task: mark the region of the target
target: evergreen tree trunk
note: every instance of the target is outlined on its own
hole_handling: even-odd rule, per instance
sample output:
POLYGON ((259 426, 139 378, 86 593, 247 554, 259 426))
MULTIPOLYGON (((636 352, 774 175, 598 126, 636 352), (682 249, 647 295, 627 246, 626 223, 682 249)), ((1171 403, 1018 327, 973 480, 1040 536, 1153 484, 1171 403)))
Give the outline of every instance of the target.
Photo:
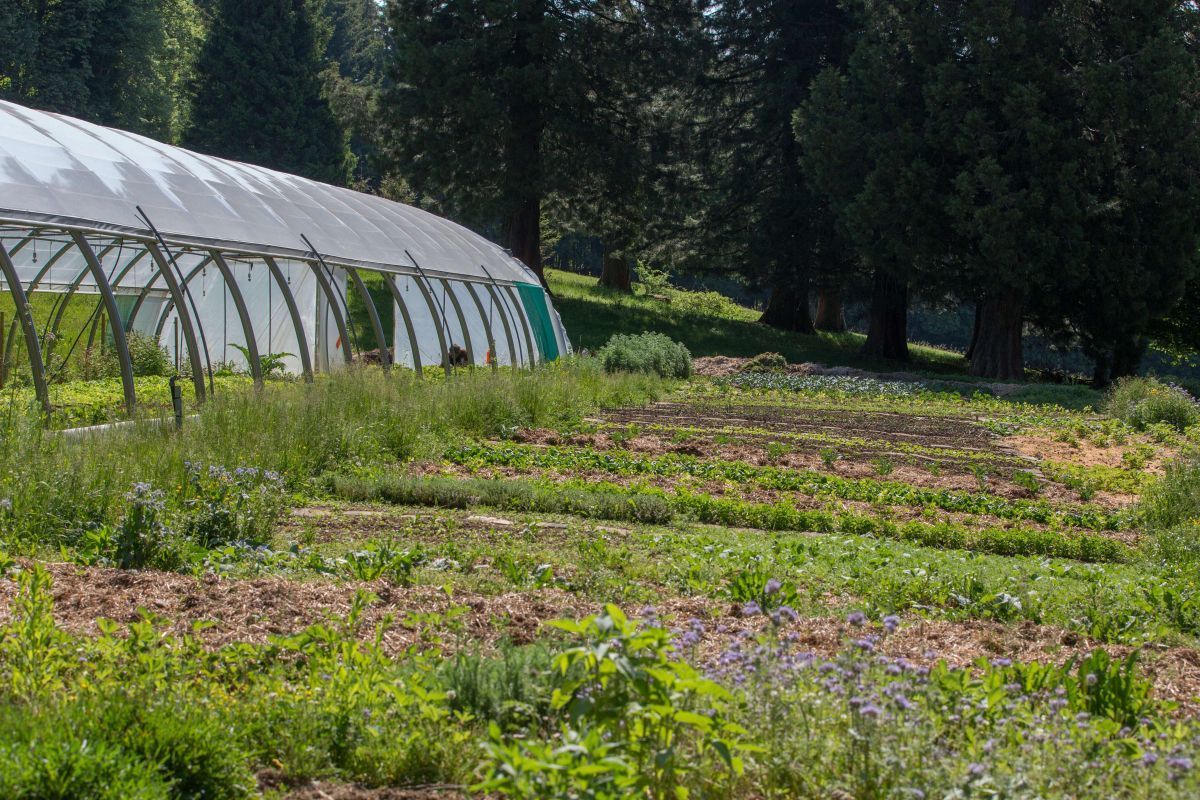
POLYGON ((761 323, 780 330, 809 334, 814 332, 808 301, 808 292, 806 288, 784 287, 777 285, 773 289, 766 309, 760 318, 761 323))
POLYGON ((827 287, 819 291, 816 317, 814 325, 815 329, 820 331, 838 333, 844 332, 846 328, 843 299, 840 290, 827 287))
POLYGON ((972 332, 970 340, 965 353, 965 357, 969 362, 973 356, 979 336, 981 315, 980 311, 981 307, 981 303, 977 301, 974 315, 972 332))
POLYGON ((528 199, 506 219, 504 229, 504 243, 514 256, 528 266, 535 273, 542 284, 546 283, 541 259, 540 226, 540 198, 534 197, 528 199))
POLYGON ((632 293, 632 268, 630 259, 620 255, 606 253, 603 259, 602 271, 597 285, 627 293, 632 293))
POLYGON ((1112 379, 1136 375, 1142 359, 1148 347, 1148 340, 1141 336, 1119 338, 1113 349, 1111 372, 1112 379))
POLYGON ((1101 390, 1106 388, 1110 384, 1111 366, 1112 359, 1110 354, 1106 352, 1096 355, 1092 381, 1094 389, 1101 390))
POLYGON ((861 350, 862 354, 895 360, 908 361, 907 327, 908 283, 894 277, 884 270, 876 268, 874 272, 869 325, 867 338, 861 350))
POLYGON ((980 302, 977 313, 977 325, 978 331, 972 353, 970 369, 971 374, 996 380, 1020 380, 1024 378, 1022 339, 1023 323, 1023 294, 1018 290, 1006 290, 984 297, 980 302))

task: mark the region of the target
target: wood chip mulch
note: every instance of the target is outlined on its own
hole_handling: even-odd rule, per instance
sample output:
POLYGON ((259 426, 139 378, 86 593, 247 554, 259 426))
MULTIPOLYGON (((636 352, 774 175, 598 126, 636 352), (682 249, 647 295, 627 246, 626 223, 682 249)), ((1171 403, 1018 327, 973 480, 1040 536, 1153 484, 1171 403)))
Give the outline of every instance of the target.
MULTIPOLYGON (((380 598, 367 610, 361 635, 373 637, 376 624, 391 616, 395 621, 382 636, 386 653, 400 657, 412 647, 435 644, 448 650, 492 646, 503 639, 523 644, 547 633, 543 623, 560 618, 577 618, 599 611, 601 605, 558 589, 548 589, 488 596, 464 591, 450 596, 437 587, 400 588, 381 581, 369 584, 295 581, 282 578, 224 579, 209 575, 201 578, 170 573, 45 564, 54 581, 55 619, 64 630, 79 635, 96 635, 99 617, 126 623, 138 621, 145 610, 163 619, 177 633, 189 632, 196 621, 212 623, 196 634, 206 646, 217 647, 235 642, 264 643, 272 636, 295 634, 310 625, 343 619, 358 591, 366 588, 380 598), (409 617, 413 614, 443 614, 456 606, 466 609, 450 623, 439 628, 409 617)), ((949 622, 906 618, 897 632, 882 638, 877 651, 924 665, 943 659, 953 666, 968 666, 980 657, 1061 663, 1084 655, 1101 645, 1073 632, 1026 622, 1016 624, 982 621, 949 622)), ((701 643, 688 657, 703 662, 713 659, 744 631, 759 632, 768 624, 762 616, 745 618, 726 602, 694 597, 665 599, 656 610, 668 626, 699 618, 705 624, 701 643)), ((1157 696, 1180 703, 1182 714, 1200 714, 1200 649, 1149 645, 1141 651, 1139 670, 1153 681, 1157 696)), ((797 648, 830 658, 865 630, 851 627, 839 617, 802 618, 785 629, 797 637, 797 648)), ((16 584, 10 579, 0 579, 0 625, 9 620, 16 584)), ((1105 646, 1114 657, 1125 658, 1131 647, 1105 646)))

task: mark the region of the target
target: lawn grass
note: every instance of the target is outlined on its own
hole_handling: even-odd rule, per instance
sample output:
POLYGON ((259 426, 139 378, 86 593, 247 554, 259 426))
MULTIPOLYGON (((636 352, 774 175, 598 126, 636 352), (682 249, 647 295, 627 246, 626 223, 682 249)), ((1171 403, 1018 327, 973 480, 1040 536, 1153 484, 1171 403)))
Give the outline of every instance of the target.
MULTIPOLYGON (((55 368, 59 368, 76 340, 81 340, 71 353, 67 370, 80 359, 86 346, 89 329, 94 320, 99 299, 97 295, 77 294, 66 307, 58 331, 59 340, 54 344, 55 368)), ((0 312, 3 316, 4 324, 5 349, 12 353, 11 363, 6 365, 8 374, 28 372, 28 356, 23 332, 15 315, 15 306, 9 292, 2 292, 0 296, 0 312), (10 336, 16 337, 9 345, 10 336)), ((63 294, 38 291, 29 296, 30 308, 44 349, 47 344, 45 338, 58 311, 63 294)), ((5 350, 0 350, 1 358, 5 350)))
POLYGON ((640 293, 626 294, 597 286, 595 277, 548 269, 545 274, 556 304, 574 348, 595 351, 617 333, 659 332, 686 345, 694 356, 752 356, 765 352, 778 352, 794 363, 815 362, 830 366, 851 366, 869 370, 890 371, 901 369, 965 376, 966 363, 961 354, 922 345, 910 345, 913 363, 905 364, 863 356, 858 353, 866 337, 855 333, 802 335, 779 331, 756 323, 762 312, 725 302, 712 311, 685 309, 640 293))

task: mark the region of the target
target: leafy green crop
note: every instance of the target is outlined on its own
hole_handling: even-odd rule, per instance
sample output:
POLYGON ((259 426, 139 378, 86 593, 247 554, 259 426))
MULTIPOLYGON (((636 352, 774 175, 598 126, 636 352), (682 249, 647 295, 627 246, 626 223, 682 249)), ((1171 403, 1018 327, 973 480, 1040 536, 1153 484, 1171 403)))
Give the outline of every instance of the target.
MULTIPOLYGON (((922 488, 902 482, 844 478, 822 472, 802 471, 676 454, 645 457, 621 450, 598 451, 588 448, 543 447, 509 444, 494 446, 481 444, 454 448, 445 454, 449 461, 473 467, 502 466, 528 470, 533 468, 552 469, 564 474, 580 471, 602 471, 613 475, 666 477, 682 475, 707 480, 723 480, 740 486, 749 485, 772 490, 792 491, 813 497, 917 507, 932 507, 951 512, 992 515, 999 518, 1078 527, 1094 530, 1122 530, 1132 525, 1131 515, 1111 512, 1098 507, 1056 506, 1043 500, 1011 500, 993 495, 922 488)), ((876 469, 883 474, 890 472, 890 461, 876 469)))

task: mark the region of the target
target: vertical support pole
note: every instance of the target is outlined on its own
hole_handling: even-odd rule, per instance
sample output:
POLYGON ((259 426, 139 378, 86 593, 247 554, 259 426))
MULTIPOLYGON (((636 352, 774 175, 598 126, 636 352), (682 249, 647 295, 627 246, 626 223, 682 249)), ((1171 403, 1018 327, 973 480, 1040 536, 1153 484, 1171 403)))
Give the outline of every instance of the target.
MULTIPOLYGON (((192 319, 185 300, 186 285, 181 286, 172 267, 156 244, 150 243, 146 247, 164 280, 167 285, 173 303, 178 310, 177 317, 182 328, 184 342, 188 351, 196 400, 201 403, 207 398, 204 378, 204 368, 192 319)), ((130 318, 131 325, 136 315, 136 307, 130 318)), ((147 295, 143 294, 139 298, 139 302, 147 295)))
MULTIPOLYGON (((46 263, 43 267, 35 276, 29 287, 29 293, 34 292, 42 280, 59 259, 63 256, 73 247, 73 243, 67 243, 62 246, 46 263)), ((4 354, 5 362, 11 362, 16 336, 16 330, 20 323, 20 316, 16 315, 12 322, 4 354)))
POLYGON ((126 336, 120 313, 103 267, 83 233, 75 231, 72 235, 77 247, 89 265, 107 312, 121 371, 126 409, 131 416, 136 410, 136 398, 132 365, 126 336))
POLYGON ((485 289, 489 293, 494 308, 501 321, 510 355, 510 367, 514 370, 520 369, 520 357, 516 343, 514 339, 507 309, 500 296, 497 287, 493 285, 486 285, 485 289))
POLYGON ((249 357, 251 373, 256 386, 262 387, 263 379, 261 360, 252 323, 245 302, 232 271, 222 254, 214 249, 211 253, 214 261, 223 278, 233 300, 243 331, 249 357))
POLYGON ((449 299, 452 307, 457 315, 464 338, 464 343, 471 358, 471 362, 470 366, 474 367, 474 360, 476 351, 462 307, 457 298, 450 281, 446 279, 439 279, 442 285, 446 295, 449 299))
POLYGON ((410 344, 413 360, 414 370, 418 377, 423 377, 422 363, 419 348, 419 343, 412 320, 403 297, 395 283, 394 276, 390 274, 383 274, 384 279, 393 297, 395 303, 402 317, 410 344))
POLYGON ((475 287, 470 283, 464 282, 465 289, 474 302, 474 303, 485 329, 489 350, 491 356, 490 363, 493 372, 497 372, 498 370, 496 346, 491 324, 487 314, 485 313, 483 305, 475 291, 475 287))
POLYGON ((430 312, 438 338, 441 350, 443 367, 447 377, 451 376, 451 368, 448 349, 449 345, 446 340, 445 331, 445 324, 428 287, 423 283, 419 277, 413 277, 414 282, 425 300, 430 312))
POLYGON ((15 266, 4 246, 0 242, 0 268, 7 283, 15 305, 15 313, 23 330, 30 362, 36 396, 45 413, 50 414, 50 403, 48 389, 38 336, 26 295, 15 266))
POLYGON ((172 404, 175 422, 175 426, 177 430, 182 429, 184 420, 183 409, 182 392, 178 382, 178 375, 172 375, 169 380, 169 386, 172 398, 172 404))
POLYGON ((308 347, 307 338, 297 304, 284 275, 273 258, 267 255, 264 260, 285 300, 295 333, 304 380, 310 384, 313 380, 313 372, 310 353, 308 347))
POLYGON ((392 359, 386 343, 385 335, 377 309, 368 289, 355 269, 347 267, 346 271, 354 284, 367 309, 380 354, 381 363, 385 372, 390 372, 392 359))
MULTIPOLYGON (((337 297, 321 263, 316 261, 305 261, 313 271, 332 311, 341 342, 345 363, 350 365, 353 361, 353 352, 344 315, 338 301, 337 297)), ((318 342, 318 347, 322 343, 318 342)))

